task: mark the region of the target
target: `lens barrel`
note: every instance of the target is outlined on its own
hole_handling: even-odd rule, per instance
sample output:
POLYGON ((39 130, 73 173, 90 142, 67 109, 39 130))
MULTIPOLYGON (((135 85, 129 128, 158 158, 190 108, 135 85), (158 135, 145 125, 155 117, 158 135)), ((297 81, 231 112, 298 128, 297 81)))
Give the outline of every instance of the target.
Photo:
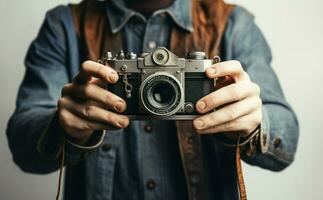
POLYGON ((156 116, 163 117, 167 117, 176 114, 181 107, 182 99, 184 95, 183 93, 183 89, 178 79, 174 76, 168 73, 164 72, 156 72, 145 79, 142 83, 139 91, 140 95, 140 102, 143 107, 147 113, 156 116))

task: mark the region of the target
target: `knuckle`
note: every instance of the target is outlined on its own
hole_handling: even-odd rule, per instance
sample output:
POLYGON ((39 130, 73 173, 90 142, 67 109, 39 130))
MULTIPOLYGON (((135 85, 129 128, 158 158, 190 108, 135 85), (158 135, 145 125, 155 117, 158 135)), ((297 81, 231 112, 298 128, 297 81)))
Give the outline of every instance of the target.
POLYGON ((236 119, 237 115, 238 117, 237 112, 234 108, 230 107, 227 109, 227 117, 229 121, 231 121, 235 119, 236 119))
POLYGON ((59 114, 58 118, 61 124, 61 126, 62 124, 64 128, 71 128, 72 126, 71 120, 67 114, 67 111, 63 110, 62 109, 59 113, 59 114))
POLYGON ((208 128, 214 125, 214 121, 215 122, 217 121, 217 117, 216 112, 212 112, 212 113, 203 118, 203 120, 205 124, 204 130, 206 128, 208 128))
POLYGON ((90 94, 92 89, 92 85, 91 84, 87 84, 83 86, 82 87, 82 92, 85 97, 88 97, 90 94))
POLYGON ((88 82, 91 84, 97 85, 101 87, 104 87, 105 85, 99 78, 95 78, 91 77, 93 78, 88 82))
POLYGON ((249 88, 249 90, 251 94, 259 95, 261 90, 258 84, 251 82, 247 82, 247 86, 245 87, 249 88))
POLYGON ((111 123, 111 122, 115 121, 115 117, 113 116, 111 112, 107 112, 105 115, 105 118, 107 122, 111 123))
POLYGON ((217 106, 217 100, 216 95, 214 92, 209 96, 204 99, 205 103, 206 101, 206 109, 209 110, 210 110, 217 106))
POLYGON ((253 83, 255 92, 258 96, 259 95, 261 91, 261 89, 258 84, 253 83))
POLYGON ((263 118, 261 109, 259 109, 259 111, 257 113, 257 121, 256 119, 257 124, 260 124, 262 122, 263 118))
POLYGON ((66 120, 67 118, 65 110, 61 109, 59 109, 58 112, 58 119, 60 122, 64 122, 68 120, 66 120))
MULTIPOLYGON (((250 79, 250 77, 248 73, 243 70, 243 74, 245 78, 245 79, 249 81, 250 79)), ((241 68, 242 68, 242 67, 241 66, 241 68)))
POLYGON ((244 71, 243 70, 242 66, 240 62, 236 60, 233 60, 232 62, 232 66, 234 66, 236 70, 240 72, 240 71, 244 71))
POLYGON ((257 97, 256 100, 256 104, 258 107, 262 106, 262 102, 261 98, 257 97))
POLYGON ((224 131, 230 131, 234 130, 237 124, 237 122, 235 121, 231 121, 224 124, 224 131))
POLYGON ((92 114, 92 110, 93 112, 94 107, 90 105, 86 105, 83 110, 83 113, 82 114, 86 117, 90 117, 92 114))
POLYGON ((112 93, 111 93, 107 91, 104 93, 104 99, 107 104, 111 104, 114 103, 114 99, 112 93))
POLYGON ((58 101, 57 105, 58 109, 59 110, 63 108, 64 106, 64 98, 60 98, 58 101))
POLYGON ((92 124, 89 122, 85 122, 84 125, 84 130, 86 130, 91 131, 89 130, 94 130, 94 128, 93 124, 92 124))
POLYGON ((71 84, 65 84, 63 87, 61 92, 61 96, 65 96, 68 92, 70 87, 71 87, 71 84))
POLYGON ((231 95, 234 99, 237 99, 235 100, 241 99, 242 96, 241 91, 243 91, 243 86, 238 84, 234 84, 232 88, 230 96, 231 95))

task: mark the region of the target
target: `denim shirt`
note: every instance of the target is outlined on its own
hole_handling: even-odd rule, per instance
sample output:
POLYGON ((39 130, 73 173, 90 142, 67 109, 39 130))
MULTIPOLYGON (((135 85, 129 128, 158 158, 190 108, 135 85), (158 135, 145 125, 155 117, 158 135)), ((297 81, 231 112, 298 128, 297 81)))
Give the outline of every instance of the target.
MULTIPOLYGON (((185 180, 180 158, 174 122, 158 121, 132 121, 128 128, 116 131, 110 131, 103 139, 103 144, 90 153, 80 154, 74 152, 68 153, 66 157, 68 165, 66 169, 65 188, 65 199, 187 199, 185 180)), ((37 150, 38 140, 43 139, 44 153, 57 154, 61 141, 58 133, 60 129, 56 117, 57 103, 63 86, 71 81, 78 71, 81 63, 78 48, 78 44, 69 7, 65 6, 60 6, 47 13, 45 20, 38 35, 31 45, 25 61, 26 71, 24 79, 19 90, 16 109, 8 124, 7 134, 10 148, 15 162, 22 170, 31 173, 46 174, 58 170, 58 161, 45 159, 37 150)), ((290 106, 285 99, 277 78, 271 67, 271 54, 269 46, 254 21, 254 17, 242 7, 236 7, 230 15, 223 40, 222 60, 239 60, 253 82, 257 83, 261 89, 261 98, 263 102, 263 118, 261 133, 266 136, 261 142, 261 148, 251 157, 242 155, 245 162, 275 171, 283 170, 293 161, 298 139, 298 125, 296 117, 290 106)), ((178 26, 186 31, 194 31, 192 27, 191 4, 190 0, 176 0, 170 7, 154 12, 147 20, 143 15, 125 7, 123 2, 119 0, 112 0, 112 5, 107 6, 107 14, 110 21, 111 29, 114 33, 121 31, 125 50, 136 52, 149 52, 157 46, 169 47, 169 36, 172 26, 178 26)), ((203 156, 205 177, 204 199, 238 199, 234 163, 234 151, 218 144, 211 135, 204 138, 203 156)))

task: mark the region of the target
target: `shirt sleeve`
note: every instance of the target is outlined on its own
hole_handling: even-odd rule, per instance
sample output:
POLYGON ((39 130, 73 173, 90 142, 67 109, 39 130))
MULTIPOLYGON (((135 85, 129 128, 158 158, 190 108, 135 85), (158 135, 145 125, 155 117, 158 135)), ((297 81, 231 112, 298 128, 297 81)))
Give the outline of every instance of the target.
MULTIPOLYGON (((70 81, 70 72, 68 60, 68 43, 66 33, 74 26, 67 26, 65 22, 70 20, 70 12, 68 6, 60 6, 47 13, 38 35, 29 48, 25 61, 26 68, 24 78, 20 87, 16 103, 16 109, 9 121, 7 129, 7 135, 10 149, 12 153, 14 162, 24 171, 34 173, 49 173, 58 169, 58 156, 63 140, 63 134, 57 122, 57 101, 61 94, 61 90, 64 85, 70 81)), ((65 143, 75 147, 72 152, 66 152, 66 163, 73 163, 77 162, 83 158, 84 150, 79 153, 75 151, 79 146, 70 142, 65 143)), ((94 134, 98 137, 90 142, 94 142, 84 149, 90 149, 97 146, 95 143, 102 142, 104 134, 94 134)))
POLYGON ((236 60, 240 61, 245 70, 249 75, 252 81, 259 85, 261 89, 261 97, 263 104, 263 120, 261 124, 261 131, 259 144, 260 146, 259 150, 251 156, 243 155, 243 159, 249 164, 276 171, 281 170, 288 166, 293 161, 297 146, 299 131, 298 122, 296 116, 291 107, 285 98, 278 79, 271 66, 272 56, 270 49, 264 37, 259 28, 254 21, 254 17, 248 11, 238 6, 233 12, 230 18, 224 40, 225 47, 224 51, 226 55, 226 60, 236 60))

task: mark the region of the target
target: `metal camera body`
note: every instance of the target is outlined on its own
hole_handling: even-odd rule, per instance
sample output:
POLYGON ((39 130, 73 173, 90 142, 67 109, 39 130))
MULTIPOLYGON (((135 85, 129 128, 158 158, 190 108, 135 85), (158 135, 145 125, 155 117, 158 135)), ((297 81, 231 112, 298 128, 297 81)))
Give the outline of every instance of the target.
POLYGON ((198 114, 195 110, 195 103, 200 99, 214 90, 215 81, 207 78, 205 75, 205 69, 214 63, 219 61, 219 57, 214 57, 217 59, 206 59, 205 52, 196 52, 188 53, 187 58, 180 58, 164 47, 159 47, 150 53, 144 53, 138 56, 133 53, 128 53, 126 56, 122 50, 117 55, 113 56, 111 52, 106 52, 103 61, 104 64, 114 69, 119 74, 119 80, 116 84, 107 86, 108 90, 124 99, 127 104, 127 110, 123 113, 133 120, 155 119, 166 120, 190 120, 195 118, 198 114))

